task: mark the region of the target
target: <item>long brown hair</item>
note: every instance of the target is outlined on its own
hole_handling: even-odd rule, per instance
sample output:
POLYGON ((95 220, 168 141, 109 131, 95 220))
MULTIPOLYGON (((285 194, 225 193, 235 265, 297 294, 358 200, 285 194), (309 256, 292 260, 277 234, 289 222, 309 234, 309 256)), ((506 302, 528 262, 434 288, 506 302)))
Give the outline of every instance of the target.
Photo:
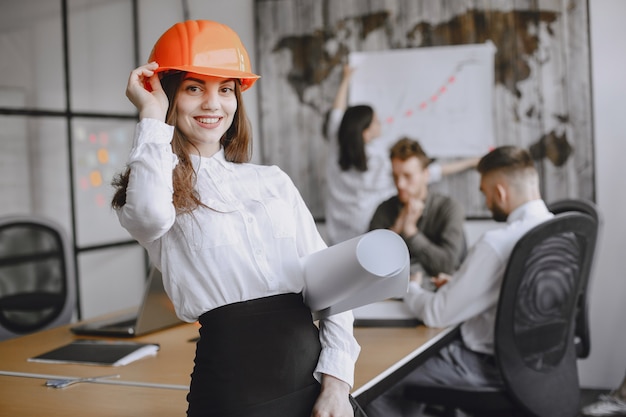
MULTIPOLYGON (((200 206, 205 206, 199 198, 195 189, 196 173, 191 162, 190 155, 187 146, 189 142, 176 126, 176 121, 177 94, 181 84, 185 78, 186 72, 176 71, 167 73, 161 78, 161 83, 170 103, 166 117, 166 123, 175 127, 171 144, 173 153, 177 155, 179 161, 173 171, 173 203, 178 213, 190 212, 200 206)), ((249 121, 246 114, 241 94, 240 82, 235 82, 235 93, 237 100, 237 109, 231 125, 220 140, 227 161, 237 163, 244 163, 250 160, 252 152, 252 133, 249 121)), ((113 178, 112 185, 116 190, 111 203, 113 208, 122 208, 126 202, 126 192, 128 185, 131 168, 127 166, 125 170, 113 178)))

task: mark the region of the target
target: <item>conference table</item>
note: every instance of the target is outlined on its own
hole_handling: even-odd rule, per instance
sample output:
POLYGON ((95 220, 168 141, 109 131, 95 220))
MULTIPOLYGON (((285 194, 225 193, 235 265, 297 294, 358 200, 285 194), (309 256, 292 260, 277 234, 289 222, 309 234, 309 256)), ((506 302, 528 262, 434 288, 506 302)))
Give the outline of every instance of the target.
MULTIPOLYGON (((193 339, 198 336, 198 324, 179 325, 130 340, 140 342, 160 344, 158 355, 142 358, 123 367, 31 362, 27 359, 82 338, 71 333, 68 325, 0 342, 0 416, 44 416, 48 417, 99 416, 134 417, 143 416, 160 417, 185 416, 186 398, 195 351, 193 339), (118 373, 119 377, 73 384, 65 388, 52 388, 44 385, 46 380, 56 378, 94 377, 118 373)), ((355 327, 354 334, 362 348, 355 370, 355 382, 352 394, 363 405, 370 401, 429 356, 451 337, 455 328, 437 329, 421 325, 414 327, 355 327)), ((92 339, 106 339, 97 337, 88 337, 92 339)))

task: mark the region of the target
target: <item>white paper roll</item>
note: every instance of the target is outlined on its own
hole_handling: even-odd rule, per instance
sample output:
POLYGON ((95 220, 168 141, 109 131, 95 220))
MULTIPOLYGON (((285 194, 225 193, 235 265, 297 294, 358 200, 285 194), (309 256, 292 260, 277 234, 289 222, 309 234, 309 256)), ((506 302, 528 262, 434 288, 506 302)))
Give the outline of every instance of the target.
POLYGON ((408 248, 402 238, 394 232, 384 229, 377 229, 304 257, 302 263, 305 285, 305 301, 311 309, 316 319, 322 318, 374 302, 393 297, 401 297, 405 295, 408 288, 410 264, 408 248))

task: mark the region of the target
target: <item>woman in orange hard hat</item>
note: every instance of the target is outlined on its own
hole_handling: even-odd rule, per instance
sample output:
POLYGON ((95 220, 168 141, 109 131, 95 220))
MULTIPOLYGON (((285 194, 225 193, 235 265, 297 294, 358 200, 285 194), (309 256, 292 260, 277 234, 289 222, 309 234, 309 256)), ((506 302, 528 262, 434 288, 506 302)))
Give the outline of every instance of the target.
POLYGON ((353 315, 349 312, 334 315, 314 326, 309 308, 303 303, 304 283, 298 259, 326 247, 300 194, 288 176, 276 166, 250 165, 251 133, 240 92, 250 88, 259 77, 251 72, 249 57, 237 34, 217 21, 182 21, 166 31, 156 43, 148 63, 130 72, 126 95, 140 113, 127 169, 114 180, 116 191, 112 203, 124 228, 147 250, 153 263, 162 271, 165 286, 181 320, 201 323, 189 393, 187 416, 270 416, 293 417, 326 416, 343 417, 362 412, 349 396, 355 362, 360 349, 352 333, 353 315))

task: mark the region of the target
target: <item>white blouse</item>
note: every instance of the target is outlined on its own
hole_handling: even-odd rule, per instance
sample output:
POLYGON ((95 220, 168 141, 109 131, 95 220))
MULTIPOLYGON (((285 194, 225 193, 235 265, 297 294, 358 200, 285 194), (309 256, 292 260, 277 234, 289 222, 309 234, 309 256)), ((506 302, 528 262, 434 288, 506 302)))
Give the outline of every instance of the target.
MULTIPOLYGON (((143 119, 138 123, 128 165, 131 170, 125 205, 118 211, 119 222, 148 252, 152 261, 162 271, 166 290, 173 302, 178 316, 185 321, 193 322, 202 314, 222 305, 279 294, 306 292, 299 258, 326 247, 308 209, 291 179, 279 167, 226 162, 223 150, 209 158, 191 156, 197 175, 196 189, 201 201, 208 207, 199 207, 189 214, 177 214, 172 202, 172 172, 178 161, 170 146, 174 127, 153 119, 143 119)), ((322 351, 314 374, 319 381, 320 373, 332 375, 352 385, 354 365, 360 348, 353 336, 353 317, 350 311, 320 321, 320 336, 322 351)))

